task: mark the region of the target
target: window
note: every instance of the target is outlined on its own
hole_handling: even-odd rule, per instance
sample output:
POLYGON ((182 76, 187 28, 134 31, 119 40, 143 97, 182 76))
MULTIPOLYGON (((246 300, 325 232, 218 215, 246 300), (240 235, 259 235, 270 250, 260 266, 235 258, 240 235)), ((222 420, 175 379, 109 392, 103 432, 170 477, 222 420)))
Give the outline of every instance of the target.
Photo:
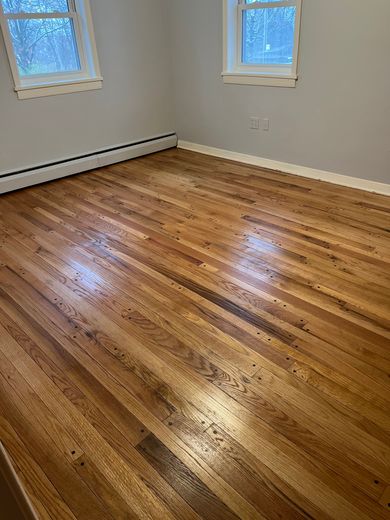
POLYGON ((95 44, 89 0, 0 0, 0 22, 15 83, 15 89, 20 99, 102 88, 102 83, 95 44))
POLYGON ((297 70, 300 24, 302 0, 224 0, 224 70, 222 74, 225 83, 232 83, 256 85, 286 86, 291 87, 295 86, 297 78, 297 70))

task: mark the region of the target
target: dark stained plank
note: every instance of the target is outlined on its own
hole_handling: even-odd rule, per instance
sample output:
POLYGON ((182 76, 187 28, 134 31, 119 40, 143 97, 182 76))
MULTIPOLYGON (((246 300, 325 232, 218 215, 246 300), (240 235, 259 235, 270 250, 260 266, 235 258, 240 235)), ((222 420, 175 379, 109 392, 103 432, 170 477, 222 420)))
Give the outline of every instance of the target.
MULTIPOLYGON (((175 413, 164 422, 191 447, 193 451, 209 464, 217 468, 222 477, 236 489, 251 503, 265 514, 266 518, 273 519, 287 518, 292 519, 307 518, 307 514, 299 504, 303 497, 296 497, 293 491, 284 485, 282 481, 278 481, 277 477, 264 466, 263 473, 259 471, 260 464, 254 472, 246 461, 250 457, 236 446, 236 450, 232 447, 220 449, 224 439, 228 437, 225 433, 222 438, 222 432, 213 424, 206 432, 186 418, 175 413), (298 503, 293 503, 296 498, 298 503)), ((314 514, 319 517, 320 513, 317 509, 314 514)), ((308 509, 308 502, 304 508, 308 509)), ((233 446, 235 441, 231 441, 233 446)))
POLYGON ((171 452, 153 435, 151 434, 136 447, 149 462, 191 506, 196 512, 204 518, 209 518, 210 520, 225 519, 233 519, 238 517, 232 511, 228 509, 224 503, 217 497, 171 452))

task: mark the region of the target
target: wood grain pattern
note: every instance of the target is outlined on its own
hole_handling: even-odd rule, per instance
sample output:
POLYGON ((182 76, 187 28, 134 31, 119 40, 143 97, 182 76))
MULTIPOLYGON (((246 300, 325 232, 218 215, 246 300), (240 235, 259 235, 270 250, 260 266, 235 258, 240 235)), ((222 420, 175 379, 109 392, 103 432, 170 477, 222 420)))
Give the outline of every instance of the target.
POLYGON ((366 520, 390 518, 390 198, 174 149, 0 197, 0 436, 41 518, 114 519, 152 518, 209 519, 315 519, 366 520))

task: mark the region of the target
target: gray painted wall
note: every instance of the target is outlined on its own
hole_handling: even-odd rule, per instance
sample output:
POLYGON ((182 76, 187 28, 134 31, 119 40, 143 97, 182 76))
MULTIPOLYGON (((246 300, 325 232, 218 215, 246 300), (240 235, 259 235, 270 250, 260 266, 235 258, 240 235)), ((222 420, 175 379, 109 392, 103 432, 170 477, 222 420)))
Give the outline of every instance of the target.
POLYGON ((0 36, 0 172, 51 161, 177 129, 180 139, 376 181, 390 182, 390 32, 387 27, 390 16, 390 0, 363 2, 352 0, 304 0, 301 41, 300 78, 296 89, 266 87, 224 85, 220 75, 222 67, 222 0, 91 0, 96 36, 104 83, 103 90, 19 101, 16 96, 3 43, 0 36), (271 126, 269 132, 249 130, 249 116, 269 117, 271 126))
POLYGON ((181 139, 206 145, 362 178, 390 183, 390 0, 374 0, 367 2, 352 0, 304 0, 301 36, 301 48, 298 86, 294 89, 268 87, 224 85, 220 76, 222 68, 222 0, 171 0, 170 9, 172 56, 176 113, 176 128, 181 139), (250 115, 270 118, 270 132, 249 130, 250 115))
POLYGON ((19 101, 13 90, 13 82, 1 35, 0 40, 0 172, 25 167, 92 151, 104 147, 128 142, 157 134, 168 132, 175 129, 173 118, 167 12, 165 0, 91 0, 97 45, 104 82, 103 90, 19 101))

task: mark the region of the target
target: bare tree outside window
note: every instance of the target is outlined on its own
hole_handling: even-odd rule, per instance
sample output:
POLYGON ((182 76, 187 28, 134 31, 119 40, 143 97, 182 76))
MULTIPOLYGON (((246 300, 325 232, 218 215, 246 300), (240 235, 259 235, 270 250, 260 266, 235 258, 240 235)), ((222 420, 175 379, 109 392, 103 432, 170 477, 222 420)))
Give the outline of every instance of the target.
POLYGON ((9 29, 14 49, 17 65, 21 76, 26 76, 77 71, 80 70, 79 56, 72 18, 65 15, 69 12, 68 0, 2 0, 4 13, 12 15, 25 14, 23 18, 13 18, 9 17, 8 22, 9 29), (39 18, 39 13, 61 13, 63 17, 39 18), (27 14, 35 14, 30 19, 27 14))
MULTIPOLYGON (((293 59, 296 7, 275 7, 275 8, 259 9, 249 9, 244 11, 242 23, 243 24, 242 31, 243 38, 242 51, 242 59, 243 63, 254 64, 291 64, 293 59)), ((247 0, 246 4, 252 4, 256 2, 247 0)))

